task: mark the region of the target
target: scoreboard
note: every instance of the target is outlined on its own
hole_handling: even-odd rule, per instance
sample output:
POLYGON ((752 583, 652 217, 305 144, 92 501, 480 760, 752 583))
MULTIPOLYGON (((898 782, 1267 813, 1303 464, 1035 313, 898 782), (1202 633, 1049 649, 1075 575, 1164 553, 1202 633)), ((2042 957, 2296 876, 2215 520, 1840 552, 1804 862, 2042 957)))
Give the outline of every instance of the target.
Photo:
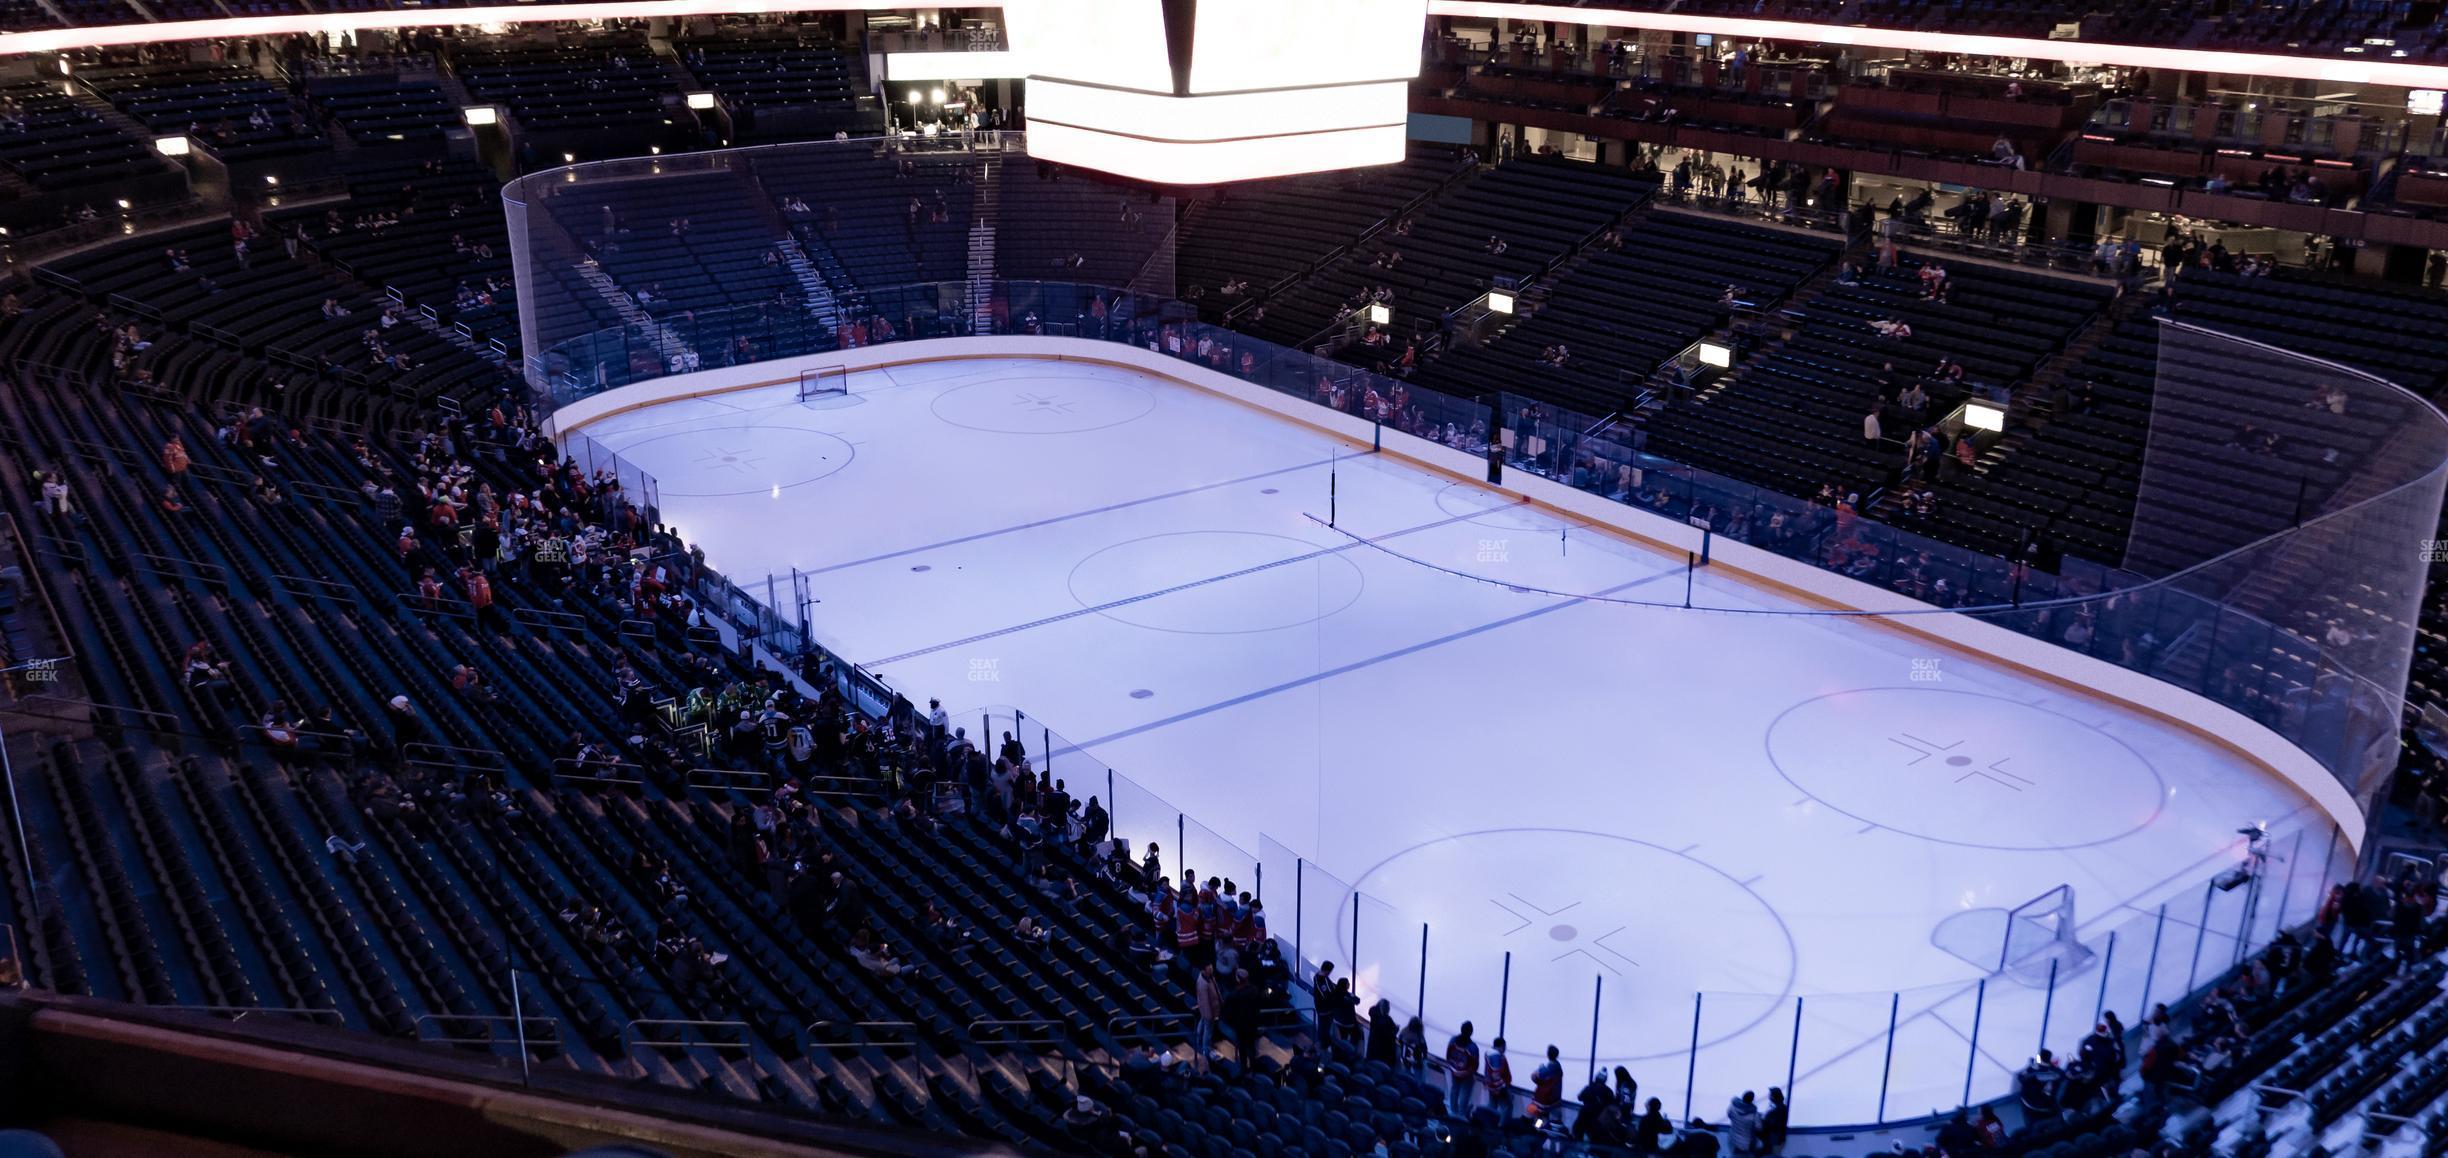
POLYGON ((1405 149, 1408 83, 1418 74, 1427 0, 1007 0, 1005 13, 1014 46, 1027 68, 1029 151, 1038 158, 1157 182, 1203 184, 1398 162, 1405 149))

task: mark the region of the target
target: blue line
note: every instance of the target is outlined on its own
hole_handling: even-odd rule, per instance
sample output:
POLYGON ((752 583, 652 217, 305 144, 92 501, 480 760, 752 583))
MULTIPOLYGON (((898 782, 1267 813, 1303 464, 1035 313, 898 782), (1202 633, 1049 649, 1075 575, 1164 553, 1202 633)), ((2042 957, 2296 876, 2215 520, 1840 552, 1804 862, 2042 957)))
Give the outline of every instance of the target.
MULTIPOLYGON (((1087 751, 1099 745, 1125 739, 1276 694, 1295 689, 1525 621, 1677 574, 1674 570, 1664 572, 1493 621, 1265 688, 1073 745, 1062 752, 1087 751)), ((1473 512, 1473 517, 1487 512, 1473 512)))
MULTIPOLYGON (((1354 536, 1353 541, 1330 547, 1322 547, 1300 554, 1085 607, 862 663, 860 667, 873 670, 911 659, 1089 615, 1183 591, 1211 585, 1293 564, 1339 554, 1371 541, 1354 536)), ((1389 532, 1379 538, 1394 538, 1470 520, 1485 512, 1472 512, 1389 532)))
POLYGON ((1241 477, 1130 500, 999 528, 800 572, 804 575, 818 575, 1027 530, 1186 496, 1210 490, 1251 482, 1334 463, 1339 458, 1332 457, 1241 477))

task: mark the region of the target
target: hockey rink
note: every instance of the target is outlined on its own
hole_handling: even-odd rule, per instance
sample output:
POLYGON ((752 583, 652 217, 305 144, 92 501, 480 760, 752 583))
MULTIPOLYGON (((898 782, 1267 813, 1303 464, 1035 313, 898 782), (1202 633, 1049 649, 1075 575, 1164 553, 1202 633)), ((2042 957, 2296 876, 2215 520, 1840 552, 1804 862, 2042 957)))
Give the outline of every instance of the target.
MULTIPOLYGON (((1167 871, 1190 867, 1262 893, 1272 932, 1424 1019, 1433 1048, 1467 1018, 1485 1043, 1502 1022, 1519 1083, 1552 1043, 1563 1050, 1569 1095, 1595 1061, 1626 1067, 1669 1112, 1719 1120, 1729 1095, 1791 1084, 1796 1125, 1913 1118, 1998 1093, 2039 1045, 2070 1051, 2103 1001, 2127 1019, 2228 967, 2247 921, 2255 938, 2312 910, 2337 848, 2327 820, 2291 787, 2190 731, 1861 618, 1686 611, 1684 561, 1197 389, 1124 369, 1029 359, 946 361, 853 373, 848 396, 800 402, 789 384, 661 404, 589 424, 586 432, 658 480, 664 516, 742 587, 805 572, 816 636, 920 704, 936 696, 970 734, 1013 727, 1077 797, 1100 796, 1137 847, 1160 842, 1167 871), (1989 975, 1962 947, 1995 942, 2006 909, 2071 885, 2084 948, 2057 978, 1989 975), (2238 827, 2264 822, 2274 836, 2258 888, 2219 893, 2204 884, 2244 856, 2238 827)), ((1688 578, 1704 605, 1806 609, 1706 567, 1688 578)))

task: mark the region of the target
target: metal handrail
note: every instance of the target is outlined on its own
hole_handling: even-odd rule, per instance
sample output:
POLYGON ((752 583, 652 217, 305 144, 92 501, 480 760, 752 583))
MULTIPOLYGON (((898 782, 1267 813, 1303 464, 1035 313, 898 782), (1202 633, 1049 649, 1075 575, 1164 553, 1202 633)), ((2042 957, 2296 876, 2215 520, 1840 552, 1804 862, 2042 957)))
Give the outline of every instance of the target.
POLYGON ((362 608, 363 600, 357 588, 336 581, 272 572, 264 576, 276 585, 308 598, 326 599, 362 608))
POLYGON ((552 760, 552 771, 555 784, 576 786, 593 785, 644 785, 643 766, 619 760, 609 764, 570 757, 562 757, 552 760), (631 775, 600 775, 576 771, 582 767, 591 767, 629 771, 631 775))
MULTIPOLYGON (((292 736, 302 739, 311 738, 319 741, 354 742, 357 738, 346 732, 323 732, 304 729, 286 729, 292 736)), ((263 735, 267 735, 271 729, 262 724, 242 723, 236 729, 239 734, 244 735, 251 733, 263 735)))
POLYGON ((346 1024, 345 1015, 334 1009, 310 1007, 272 1007, 196 1004, 163 1004, 147 1008, 196 1013, 237 1021, 252 1015, 270 1015, 303 1017, 311 1021, 329 1020, 335 1024, 346 1024))
POLYGON ((1198 1015, 1188 1012, 1168 1012, 1159 1014, 1128 1015, 1112 1019, 1106 1023, 1106 1034, 1117 1043, 1125 1046, 1143 1043, 1153 1045, 1164 1044, 1160 1038, 1161 1031, 1153 1028, 1142 1029, 1137 1027, 1163 1024, 1179 1026, 1194 1026, 1198 1015))
POLYGON ((434 614, 438 614, 472 622, 475 618, 475 612, 465 599, 456 599, 445 596, 427 596, 417 592, 396 592, 393 597, 402 605, 434 614))
POLYGON ((725 788, 746 792, 771 792, 774 788, 772 774, 758 769, 728 769, 708 767, 694 767, 683 772, 683 782, 691 787, 708 788, 725 788))
POLYGON ((549 630, 577 632, 584 630, 584 619, 573 613, 540 608, 522 608, 511 608, 511 620, 524 625, 549 630))
POLYGON ((623 1057, 628 1057, 643 1038, 634 1034, 640 1027, 664 1027, 701 1030, 715 1026, 738 1030, 741 1041, 726 1042, 712 1040, 700 1031, 692 1043, 684 1033, 681 1040, 670 1042, 644 1042, 655 1048, 683 1048, 693 1045, 711 1049, 749 1051, 755 1048, 753 1029, 745 1022, 733 1020, 639 1018, 625 1022, 620 1033, 623 1057))
POLYGON ((907 1048, 916 1053, 926 1049, 920 1026, 913 1021, 873 1021, 843 1022, 829 1019, 813 1022, 799 1030, 798 1041, 802 1056, 811 1058, 817 1048, 830 1051, 848 1048, 907 1048), (821 1040, 828 1029, 833 1031, 850 1030, 859 1035, 859 1040, 821 1040), (905 1039, 900 1041, 876 1041, 870 1039, 877 1033, 901 1034, 905 1039))
POLYGON ((561 1018, 544 1015, 466 1014, 435 1013, 418 1014, 413 1020, 418 1042, 464 1045, 514 1046, 523 1054, 529 1040, 561 1040, 561 1018), (430 1027, 439 1030, 443 1021, 471 1022, 491 1026, 509 1026, 517 1031, 517 1037, 506 1039, 496 1035, 476 1036, 458 1036, 438 1032, 429 1036, 426 1030, 430 1027), (527 1027, 531 1024, 549 1025, 553 1032, 549 1035, 530 1032, 527 1027))
POLYGON ((1016 1047, 1041 1051, 1046 1047, 1055 1047, 1056 1053, 1071 1070, 1066 1080, 1075 1080, 1078 1060, 1066 1023, 1045 1019, 981 1019, 970 1022, 963 1034, 973 1048, 963 1051, 963 1058, 967 1065, 971 1086, 977 1085, 977 1055, 984 1050, 999 1047, 1016 1047), (1040 1031, 1037 1035, 1010 1037, 992 1041, 981 1040, 981 1029, 1040 1031))
POLYGON ((503 753, 493 749, 467 748, 427 742, 413 742, 402 746, 402 756, 405 763, 436 767, 507 771, 511 765, 503 753), (418 753, 431 753, 440 758, 428 758, 418 753))
POLYGON ((155 565, 137 568, 158 574, 176 576, 186 574, 176 568, 183 567, 192 570, 195 581, 208 585, 228 588, 227 570, 219 564, 176 556, 129 550, 126 557, 132 560, 139 560, 155 565))
POLYGON ((2255 1093, 2261 1095, 2279 1095, 2291 1100, 2297 1100, 2306 1096, 2307 1090, 2287 1088, 2265 1083, 2255 1083, 2248 1087, 2255 1093))
POLYGON ((54 658, 65 664, 73 663, 77 657, 64 622, 58 612, 43 574, 44 568, 36 565, 28 548, 39 549, 39 543, 28 539, 18 525, 12 513, 0 512, 0 532, 5 532, 5 541, 14 545, 22 557, 24 581, 36 594, 45 614, 45 621, 51 633, 51 644, 62 649, 60 654, 54 658))
POLYGON ((2383 1113, 2375 1110, 2365 1110, 2362 1115, 2367 1125, 2363 1134, 2366 1139, 2386 1136, 2397 1128, 2422 1121, 2422 1117, 2383 1113), (2377 1131, 2370 1128, 2372 1123, 2386 1123, 2390 1128, 2386 1131, 2377 1131))
POLYGON ((29 705, 40 701, 57 703, 70 707, 117 714, 121 713, 166 722, 154 725, 139 725, 158 731, 182 731, 184 720, 172 713, 113 704, 87 699, 80 700, 48 693, 33 693, 19 697, 13 705, 0 706, 0 714, 22 714, 48 719, 71 720, 75 717, 24 710, 29 705))
MULTIPOLYGON (((1066 1034, 1057 1040, 1063 1044, 1068 1044, 1067 1025, 1060 1021, 1049 1019, 977 1019, 968 1024, 964 1031, 965 1036, 975 1042, 979 1039, 981 1029, 1020 1030, 1063 1030, 1066 1034)), ((1033 1040, 1008 1039, 998 1044, 1050 1044, 1033 1040)))

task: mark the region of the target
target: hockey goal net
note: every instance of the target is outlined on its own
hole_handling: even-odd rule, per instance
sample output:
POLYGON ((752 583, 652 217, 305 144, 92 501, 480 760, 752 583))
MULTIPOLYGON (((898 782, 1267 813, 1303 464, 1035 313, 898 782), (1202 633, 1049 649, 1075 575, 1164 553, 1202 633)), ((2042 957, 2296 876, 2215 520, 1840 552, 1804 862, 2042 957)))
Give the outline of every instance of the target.
POLYGON ((1933 932, 1933 944, 1990 973, 2035 987, 2068 977, 2089 963, 2093 952, 2079 941, 2074 890, 2070 885, 2059 885, 2011 908, 1972 909, 1952 915, 1933 932))
POLYGON ((799 377, 797 398, 801 401, 845 396, 849 393, 848 372, 844 366, 825 366, 802 370, 799 377))

